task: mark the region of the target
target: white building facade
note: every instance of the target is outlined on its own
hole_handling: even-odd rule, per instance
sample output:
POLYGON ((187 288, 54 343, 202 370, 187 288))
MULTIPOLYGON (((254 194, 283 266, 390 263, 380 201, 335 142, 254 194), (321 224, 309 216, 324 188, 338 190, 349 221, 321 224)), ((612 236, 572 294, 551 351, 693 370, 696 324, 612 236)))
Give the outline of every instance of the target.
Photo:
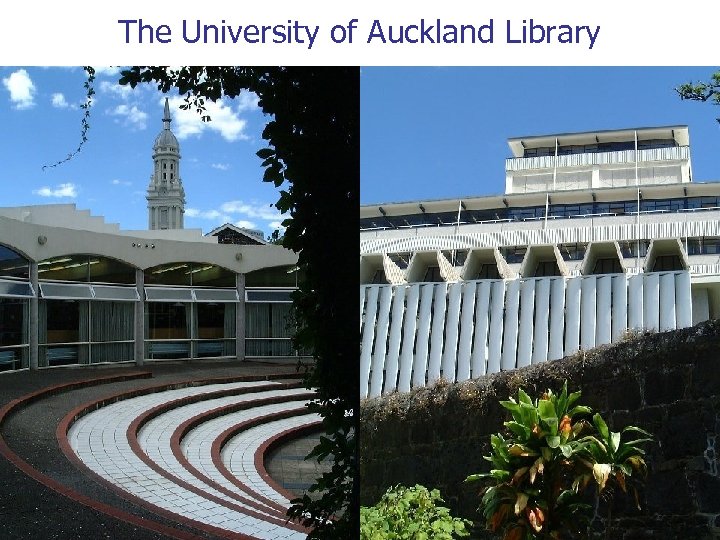
POLYGON ((558 358, 621 339, 628 330, 668 331, 720 316, 720 184, 693 182, 687 126, 661 127, 513 138, 508 141, 513 156, 506 160, 505 194, 495 196, 361 206, 360 233, 361 397, 367 397, 429 384, 441 378, 457 381, 558 358))
POLYGON ((280 246, 266 243, 262 238, 242 243, 218 244, 218 236, 183 227, 185 195, 180 176, 178 141, 170 129, 169 105, 166 99, 163 126, 153 145, 154 170, 148 192, 149 230, 128 231, 68 204, 0 208, 0 371, 77 364, 128 362, 141 364, 147 360, 221 357, 233 358, 293 356, 290 293, 298 287, 297 254, 280 246))

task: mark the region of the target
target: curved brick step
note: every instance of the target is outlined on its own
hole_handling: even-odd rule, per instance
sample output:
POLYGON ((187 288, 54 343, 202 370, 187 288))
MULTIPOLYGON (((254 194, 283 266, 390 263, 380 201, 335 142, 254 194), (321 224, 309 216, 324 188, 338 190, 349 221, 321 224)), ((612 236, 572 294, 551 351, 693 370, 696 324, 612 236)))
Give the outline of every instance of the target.
POLYGON ((175 457, 180 447, 172 448, 173 435, 181 424, 186 432, 209 421, 221 423, 226 415, 231 416, 230 424, 237 423, 237 417, 257 407, 256 417, 280 412, 285 406, 283 402, 301 395, 304 400, 296 403, 294 409, 299 410, 312 395, 286 384, 253 381, 172 388, 130 392, 97 402, 88 403, 70 412, 58 427, 58 438, 70 441, 63 449, 74 447, 78 454, 76 458, 107 484, 111 484, 124 491, 126 497, 166 517, 173 515, 182 524, 226 538, 304 538, 308 530, 292 523, 287 523, 279 508, 264 506, 251 498, 244 501, 217 490, 214 484, 204 482, 175 457))

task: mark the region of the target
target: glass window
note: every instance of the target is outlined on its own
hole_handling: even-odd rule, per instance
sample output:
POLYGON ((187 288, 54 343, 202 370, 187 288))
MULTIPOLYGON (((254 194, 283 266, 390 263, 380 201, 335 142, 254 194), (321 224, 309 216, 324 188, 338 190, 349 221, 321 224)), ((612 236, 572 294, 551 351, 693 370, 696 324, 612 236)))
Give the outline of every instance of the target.
POLYGON ((205 303, 197 305, 198 335, 198 339, 210 339, 223 338, 225 331, 225 303, 205 303))
POLYGON ((640 257, 646 256, 650 241, 646 240, 642 240, 640 241, 623 241, 619 242, 621 253, 623 257, 636 257, 638 252, 638 244, 640 249, 640 257))
POLYGON ((683 265, 680 259, 679 255, 661 255, 656 258, 651 271, 655 272, 664 271, 672 271, 683 270, 683 265))
POLYGON ((5 346, 20 345, 28 342, 26 317, 27 301, 16 299, 5 298, 0 300, 0 347, 5 346))
POLYGON ((174 303, 166 302, 148 302, 146 305, 146 313, 148 333, 147 339, 187 339, 189 335, 187 312, 186 305, 179 302, 174 303))
POLYGON ((524 258, 527 248, 526 246, 512 246, 508 247, 504 247, 500 249, 501 253, 505 259, 509 263, 520 263, 524 258))
POLYGON ((578 243, 574 244, 560 244, 558 247, 562 257, 563 257, 563 260, 583 260, 587 246, 587 245, 583 243, 578 243))
POLYGON ((291 304, 276 304, 251 303, 246 305, 246 340, 245 347, 247 356, 290 356, 293 352, 291 338, 293 331, 291 319, 291 304))
POLYGON ((191 271, 192 267, 191 263, 186 263, 180 262, 178 263, 170 263, 161 265, 151 268, 145 270, 145 285, 153 285, 157 284, 191 286, 191 271))
POLYGON ((231 290, 227 289, 194 289, 196 302, 236 302, 238 298, 237 291, 234 289, 231 290))
POLYGON ((219 266, 211 264, 196 263, 192 263, 192 268, 190 272, 191 281, 191 285, 222 287, 236 287, 236 273, 219 266))
POLYGON ((29 283, 6 280, 0 280, 0 297, 30 297, 34 296, 32 287, 29 283))
POLYGON ((0 276, 27 279, 29 279, 29 263, 27 259, 13 250, 4 246, 0 245, 0 276))
POLYGON ((298 271, 296 267, 290 266, 282 266, 280 267, 272 267, 257 270, 246 274, 245 283, 246 287, 296 287, 298 282, 302 280, 302 272, 298 271))
POLYGON ((246 302, 281 302, 288 303, 292 301, 291 296, 292 290, 252 290, 246 289, 246 302))
POLYGON ((80 341, 80 318, 81 304, 83 304, 83 313, 87 316, 87 302, 72 300, 48 300, 39 302, 44 308, 45 324, 40 323, 39 341, 42 343, 74 343, 80 341))
POLYGON ((538 262, 537 266, 533 275, 533 277, 561 276, 556 260, 551 260, 549 261, 542 261, 538 262))
POLYGON ((442 282, 443 280, 441 276, 439 266, 428 266, 425 273, 422 282, 442 282))
POLYGON ((38 275, 40 279, 49 280, 71 281, 128 284, 135 283, 135 268, 118 260, 99 256, 82 254, 84 255, 69 255, 47 259, 38 263, 38 275))
POLYGON ((482 264, 477 274, 474 279, 499 279, 501 278, 496 264, 482 264))
POLYGON ((194 301, 192 289, 184 288, 149 287, 146 287, 145 290, 146 297, 148 301, 165 302, 190 302, 194 301))
POLYGON ((205 286, 222 287, 236 287, 236 273, 222 267, 208 263, 175 262, 161 265, 145 270, 145 285, 152 285, 205 286))
POLYGON ((622 266, 618 258, 600 258, 596 260, 595 265, 593 269, 592 274, 604 274, 623 273, 622 266))

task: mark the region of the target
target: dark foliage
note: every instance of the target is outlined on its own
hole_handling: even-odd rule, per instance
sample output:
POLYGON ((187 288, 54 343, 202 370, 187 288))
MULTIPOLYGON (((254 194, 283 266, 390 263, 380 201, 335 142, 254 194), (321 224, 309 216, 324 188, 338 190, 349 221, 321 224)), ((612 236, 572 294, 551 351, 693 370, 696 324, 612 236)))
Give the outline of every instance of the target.
POLYGON ((359 204, 359 70, 355 68, 328 68, 188 67, 173 69, 157 67, 134 67, 122 73, 121 84, 153 83, 163 92, 175 90, 187 97, 185 107, 195 109, 205 121, 209 121, 204 104, 224 97, 235 98, 245 89, 257 93, 261 109, 271 117, 262 135, 269 145, 257 152, 265 168, 264 181, 273 182, 281 192, 275 207, 291 216, 284 223, 286 230, 282 244, 298 253, 300 271, 305 277, 293 299, 297 329, 295 345, 312 353, 316 364, 306 378, 306 385, 318 389, 320 400, 310 408, 322 415, 325 434, 311 455, 314 459, 330 456, 334 463, 332 470, 317 480, 314 489, 325 492, 321 499, 314 501, 307 497, 295 500, 289 514, 314 529, 309 538, 318 539, 356 538, 359 518, 356 434, 358 409, 357 344, 358 312, 351 284, 357 284, 357 265, 351 253, 357 237, 357 219, 359 204))

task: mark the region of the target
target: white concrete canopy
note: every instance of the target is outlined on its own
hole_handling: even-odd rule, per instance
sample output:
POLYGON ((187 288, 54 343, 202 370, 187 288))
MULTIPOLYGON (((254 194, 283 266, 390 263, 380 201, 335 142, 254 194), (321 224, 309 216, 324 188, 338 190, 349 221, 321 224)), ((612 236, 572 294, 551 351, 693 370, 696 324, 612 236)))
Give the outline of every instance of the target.
POLYGON ((545 262, 552 262, 556 264, 559 271, 559 275, 564 276, 569 276, 569 271, 556 245, 541 245, 537 246, 529 246, 526 252, 520 268, 520 275, 523 277, 536 277, 536 271, 539 264, 545 262))
POLYGON ((655 270, 655 265, 658 258, 664 256, 677 256, 682 267, 677 269, 687 270, 689 266, 687 255, 684 250, 680 239, 675 238, 673 239, 653 239, 650 243, 643 268, 645 272, 650 272, 655 270))
POLYGON ((467 280, 474 280, 484 265, 493 265, 497 270, 499 276, 504 279, 510 279, 514 278, 518 275, 510 268, 497 247, 491 248, 480 248, 471 250, 469 253, 462 271, 462 279, 467 280))
POLYGON ((593 274, 596 264, 599 259, 612 259, 617 260, 620 267, 624 271, 622 263, 623 258, 617 242, 593 242, 589 244, 579 270, 584 275, 588 275, 593 274))

